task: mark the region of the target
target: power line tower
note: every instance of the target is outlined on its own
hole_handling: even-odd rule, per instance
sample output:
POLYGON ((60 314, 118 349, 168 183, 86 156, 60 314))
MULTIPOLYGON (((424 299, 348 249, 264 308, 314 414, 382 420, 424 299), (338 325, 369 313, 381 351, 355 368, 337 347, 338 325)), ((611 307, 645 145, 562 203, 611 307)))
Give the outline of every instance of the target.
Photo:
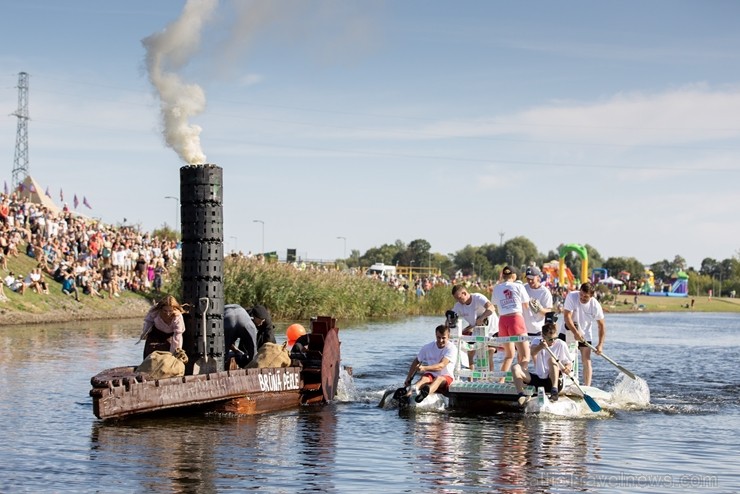
POLYGON ((10 115, 18 118, 14 165, 12 172, 12 182, 13 190, 17 189, 18 185, 28 176, 29 172, 28 141, 28 79, 29 75, 24 72, 20 72, 18 82, 18 108, 16 112, 10 115))

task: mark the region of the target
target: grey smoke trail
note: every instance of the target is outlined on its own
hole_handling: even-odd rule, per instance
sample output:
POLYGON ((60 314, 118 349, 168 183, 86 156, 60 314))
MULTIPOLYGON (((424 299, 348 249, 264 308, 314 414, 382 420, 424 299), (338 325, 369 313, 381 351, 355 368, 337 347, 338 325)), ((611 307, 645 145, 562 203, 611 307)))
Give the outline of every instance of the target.
POLYGON ((201 126, 188 123, 189 118, 199 114, 205 109, 206 99, 202 88, 196 84, 187 84, 176 72, 187 64, 200 45, 202 28, 210 18, 219 0, 188 0, 180 17, 160 32, 151 35, 142 41, 147 53, 146 60, 149 79, 159 95, 164 137, 167 145, 173 148, 183 160, 189 164, 200 164, 206 162, 206 157, 201 148, 200 139, 201 126))

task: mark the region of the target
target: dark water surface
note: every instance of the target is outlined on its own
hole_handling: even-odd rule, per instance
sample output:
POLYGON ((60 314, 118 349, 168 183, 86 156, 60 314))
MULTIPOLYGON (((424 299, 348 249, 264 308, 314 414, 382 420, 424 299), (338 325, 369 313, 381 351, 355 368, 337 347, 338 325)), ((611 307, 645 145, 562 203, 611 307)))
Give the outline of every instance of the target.
MULTIPOLYGON (((696 492, 727 493, 740 491, 738 456, 740 441, 740 411, 738 406, 740 322, 739 315, 682 313, 672 314, 608 315, 606 353, 646 381, 650 390, 650 406, 613 409, 598 416, 570 417, 501 414, 487 417, 445 412, 404 414, 376 407, 384 390, 399 386, 419 346, 432 340, 436 317, 340 326, 343 363, 354 368, 354 377, 342 376, 339 401, 323 408, 302 408, 256 417, 185 414, 103 422, 93 417, 89 378, 105 368, 139 363, 141 347, 133 344, 140 328, 140 321, 68 323, 2 328, 0 363, 0 492, 338 492, 550 492, 696 492)), ((622 380, 613 366, 596 357, 593 384, 609 392, 622 380)))

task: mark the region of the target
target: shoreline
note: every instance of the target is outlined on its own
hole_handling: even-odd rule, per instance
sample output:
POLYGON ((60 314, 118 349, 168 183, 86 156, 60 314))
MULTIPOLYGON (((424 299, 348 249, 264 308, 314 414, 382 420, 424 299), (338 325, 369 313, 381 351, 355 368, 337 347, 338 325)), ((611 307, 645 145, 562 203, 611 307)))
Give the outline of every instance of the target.
MULTIPOLYGON (((151 307, 151 303, 144 297, 127 297, 112 306, 98 307, 83 304, 79 305, 67 304, 63 307, 45 308, 37 312, 13 310, 0 305, 0 326, 39 325, 51 322, 65 322, 143 318, 151 307)), ((612 305, 603 304, 604 314, 635 314, 686 312, 697 313, 733 313, 740 312, 740 299, 714 299, 710 302, 704 297, 701 302, 697 300, 693 309, 682 307, 686 302, 690 303, 690 299, 680 299, 683 304, 673 303, 666 304, 666 299, 657 297, 654 301, 642 299, 644 308, 635 310, 629 305, 620 304, 612 305)), ((409 313, 399 317, 413 317, 409 313)))

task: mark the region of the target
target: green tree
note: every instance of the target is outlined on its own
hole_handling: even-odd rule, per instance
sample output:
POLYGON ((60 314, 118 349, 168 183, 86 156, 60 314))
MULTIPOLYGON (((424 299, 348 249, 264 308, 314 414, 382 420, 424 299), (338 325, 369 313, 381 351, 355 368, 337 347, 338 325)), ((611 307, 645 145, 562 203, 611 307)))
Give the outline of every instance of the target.
POLYGON ((405 244, 402 249, 400 248, 397 240, 397 244, 385 244, 379 247, 375 247, 368 249, 364 255, 360 258, 361 266, 368 266, 377 263, 394 264, 400 252, 405 250, 405 244))
POLYGON ((406 250, 406 255, 410 263, 413 259, 415 266, 422 266, 428 263, 429 257, 429 253, 431 249, 431 245, 427 240, 421 239, 417 239, 410 242, 406 250))
MULTIPOLYGON (((592 268, 603 267, 604 262, 600 254, 597 249, 589 244, 585 244, 584 246, 587 252, 588 256, 588 264, 590 269, 592 268)), ((590 273, 587 274, 590 276, 590 273)))
POLYGON ((701 263, 701 266, 699 272, 702 275, 706 275, 711 276, 718 273, 719 263, 715 259, 711 258, 704 258, 701 263))
POLYGON ((532 241, 527 238, 522 236, 518 236, 508 240, 502 245, 503 255, 503 259, 499 258, 498 264, 509 264, 516 268, 520 268, 541 257, 536 247, 532 241))
POLYGON ((634 257, 630 257, 626 258, 622 257, 610 257, 601 265, 608 270, 611 276, 618 277, 619 273, 623 271, 628 271, 631 275, 631 279, 638 279, 644 275, 644 265, 634 257))

